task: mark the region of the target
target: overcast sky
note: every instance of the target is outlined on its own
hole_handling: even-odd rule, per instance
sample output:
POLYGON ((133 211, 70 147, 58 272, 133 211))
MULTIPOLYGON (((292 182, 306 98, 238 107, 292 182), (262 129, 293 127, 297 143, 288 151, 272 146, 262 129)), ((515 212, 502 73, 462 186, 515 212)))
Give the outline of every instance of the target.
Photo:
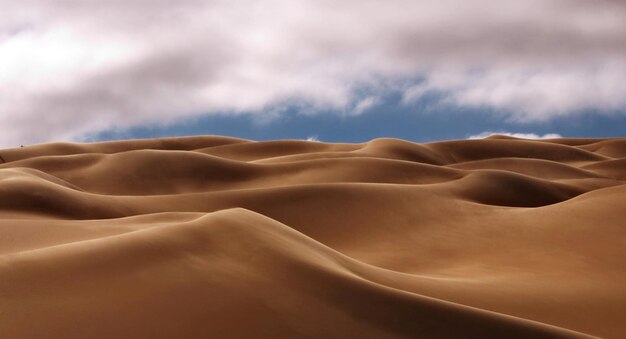
MULTIPOLYGON (((231 119, 244 129, 265 129, 269 134, 292 119, 303 119, 318 127, 322 136, 328 119, 340 119, 347 129, 351 121, 362 124, 364 115, 379 115, 371 120, 385 126, 385 116, 428 125, 428 118, 457 132, 450 137, 463 138, 491 132, 524 132, 527 136, 574 132, 584 136, 584 128, 573 122, 584 118, 593 135, 601 135, 603 126, 610 126, 610 133, 626 134, 626 127, 616 129, 615 124, 626 123, 626 0, 341 0, 259 0, 255 1, 145 0, 0 0, 0 147, 63 140, 87 140, 118 136, 135 137, 134 131, 143 130, 136 136, 161 136, 203 132, 195 126, 190 130, 189 121, 208 123, 207 133, 240 134, 237 129, 216 129, 214 119, 231 119), (465 131, 455 124, 467 118, 464 113, 487 123, 465 131), (546 128, 564 120, 575 129, 546 128)), ((405 137, 391 127, 378 133, 405 137)))

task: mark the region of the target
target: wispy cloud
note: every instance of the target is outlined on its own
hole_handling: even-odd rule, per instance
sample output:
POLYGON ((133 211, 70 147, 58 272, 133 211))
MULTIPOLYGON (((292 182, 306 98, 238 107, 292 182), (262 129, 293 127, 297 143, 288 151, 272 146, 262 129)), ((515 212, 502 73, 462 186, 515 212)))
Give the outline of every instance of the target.
POLYGON ((364 98, 357 102, 354 108, 351 112, 351 115, 359 115, 369 110, 376 105, 379 101, 379 99, 373 96, 369 96, 364 98))
POLYGON ((482 0, 357 0, 340 1, 321 0, 205 1, 196 0, 82 1, 46 0, 0 1, 0 145, 74 138, 88 131, 154 122, 166 123, 194 115, 212 113, 275 112, 288 105, 306 107, 309 111, 328 110, 358 114, 375 107, 378 98, 389 92, 404 93, 406 104, 421 98, 423 93, 438 92, 442 104, 494 108, 516 121, 542 121, 591 109, 608 114, 626 111, 626 99, 622 89, 626 79, 626 2, 603 0, 538 0, 516 1, 482 0), (408 80, 420 78, 419 84, 408 80))
POLYGON ((314 136, 310 136, 305 139, 305 141, 314 142, 320 142, 320 141, 317 135, 312 135, 314 136))
POLYGON ((562 136, 556 133, 548 133, 543 135, 532 133, 514 133, 501 131, 499 132, 486 131, 479 134, 469 136, 468 139, 483 139, 491 136, 498 135, 508 136, 517 138, 530 139, 548 139, 561 138, 562 136))

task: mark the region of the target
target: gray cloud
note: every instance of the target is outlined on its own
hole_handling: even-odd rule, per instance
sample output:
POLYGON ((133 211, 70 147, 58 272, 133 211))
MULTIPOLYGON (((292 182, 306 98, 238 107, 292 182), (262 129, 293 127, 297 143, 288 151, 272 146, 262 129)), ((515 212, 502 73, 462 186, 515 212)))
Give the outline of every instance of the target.
POLYGON ((626 3, 622 1, 592 0, 463 1, 459 0, 433 0, 289 1, 285 0, 245 1, 154 0, 148 1, 0 0, 0 103, 0 146, 76 138, 90 131, 153 122, 167 122, 197 114, 255 112, 272 116, 286 105, 302 106, 308 113, 331 108, 348 115, 375 108, 381 95, 393 91, 403 93, 407 105, 429 92, 441 93, 441 104, 495 108, 515 122, 543 121, 592 109, 608 114, 623 114, 626 103, 623 85, 626 81, 626 3))

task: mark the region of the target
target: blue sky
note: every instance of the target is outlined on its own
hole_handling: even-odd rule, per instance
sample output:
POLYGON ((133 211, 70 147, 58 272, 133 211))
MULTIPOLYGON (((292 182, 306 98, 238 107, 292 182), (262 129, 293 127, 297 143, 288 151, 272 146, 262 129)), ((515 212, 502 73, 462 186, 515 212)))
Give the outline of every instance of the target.
POLYGON ((397 98, 390 98, 379 106, 356 116, 343 115, 332 111, 313 114, 304 114, 293 108, 270 121, 259 121, 258 116, 253 113, 234 116, 230 114, 214 115, 206 115, 167 125, 157 124, 127 129, 113 129, 96 133, 86 137, 84 141, 101 141, 121 139, 147 138, 192 135, 225 135, 254 140, 297 139, 311 138, 327 142, 364 142, 374 138, 387 137, 399 138, 419 142, 425 142, 454 139, 463 139, 486 132, 503 134, 510 133, 521 133, 538 135, 557 134, 564 137, 626 137, 626 115, 620 114, 607 115, 594 112, 583 112, 573 118, 569 117, 558 118, 547 122, 523 123, 508 121, 503 115, 478 109, 449 108, 425 109, 426 103, 415 103, 408 105, 398 102, 397 98))
POLYGON ((301 139, 316 136, 321 140, 355 142, 383 136, 425 141, 465 138, 489 132, 522 133, 528 136, 558 135, 572 137, 626 136, 626 1, 569 0, 298 0, 249 0, 227 1, 184 0, 88 1, 44 0, 7 2, 0 14, 0 147, 56 141, 85 141, 206 134, 220 134, 259 140, 292 138, 301 139))

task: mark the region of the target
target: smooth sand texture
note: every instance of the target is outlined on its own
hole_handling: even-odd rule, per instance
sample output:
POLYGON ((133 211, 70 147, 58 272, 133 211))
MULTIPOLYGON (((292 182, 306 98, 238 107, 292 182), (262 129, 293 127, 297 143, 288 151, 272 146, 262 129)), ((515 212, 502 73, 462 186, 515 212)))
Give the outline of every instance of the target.
POLYGON ((299 141, 254 142, 240 139, 211 136, 82 144, 57 143, 1 150, 0 179, 0 338, 10 338, 497 338, 626 337, 626 139, 561 139, 533 141, 505 137, 421 144, 392 139, 378 139, 362 144, 333 144, 299 141))

